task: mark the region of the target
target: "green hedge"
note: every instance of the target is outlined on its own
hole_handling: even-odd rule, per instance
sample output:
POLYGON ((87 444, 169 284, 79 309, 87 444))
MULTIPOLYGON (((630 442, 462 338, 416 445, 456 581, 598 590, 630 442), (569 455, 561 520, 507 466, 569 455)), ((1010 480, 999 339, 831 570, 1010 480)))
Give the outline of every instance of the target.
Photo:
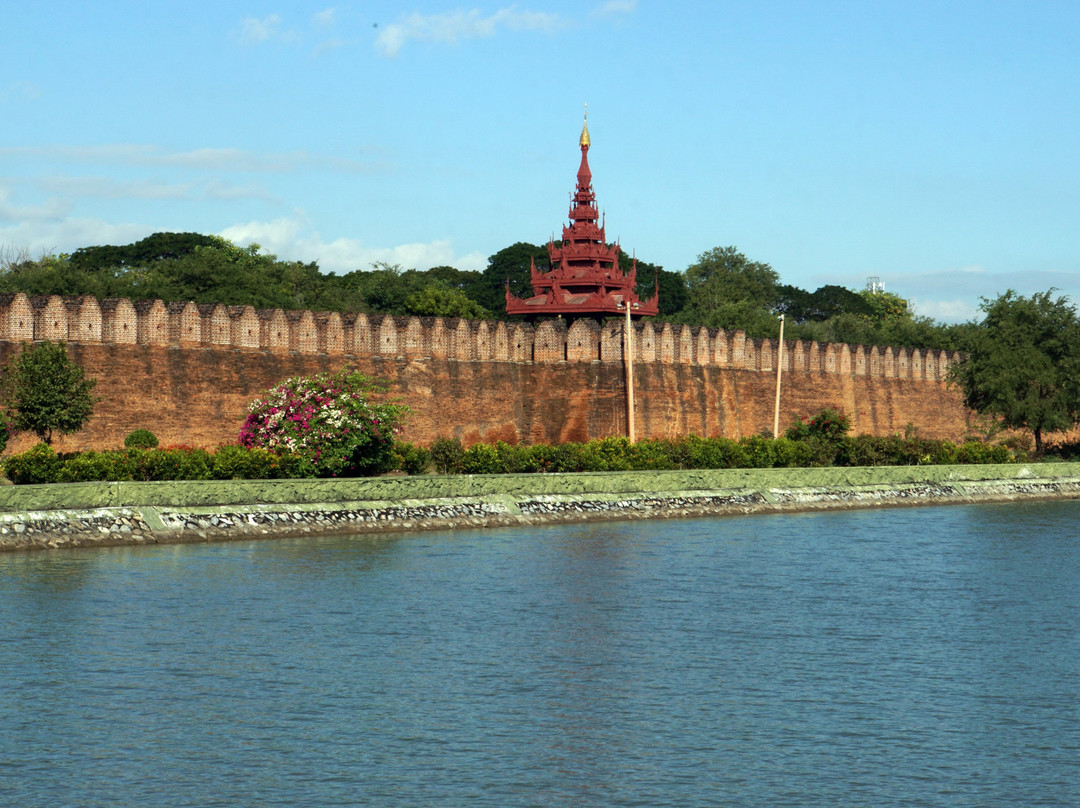
MULTIPOLYGON (((624 437, 610 437, 583 443, 513 445, 501 442, 463 447, 457 439, 439 438, 430 449, 407 443, 395 444, 396 468, 406 473, 482 474, 844 466, 996 464, 1025 460, 1007 446, 970 441, 958 445, 951 442, 898 436, 830 436, 817 432, 799 438, 756 435, 739 440, 690 436, 678 439, 649 439, 632 444, 624 437)), ((290 479, 311 477, 311 465, 296 456, 230 445, 211 451, 187 447, 174 447, 56 454, 50 446, 40 444, 3 462, 9 480, 17 484, 93 481, 147 481, 228 479, 290 479)))
POLYGON ((693 436, 676 439, 650 439, 631 444, 626 437, 610 437, 583 443, 512 445, 502 442, 464 447, 456 439, 440 438, 431 445, 432 466, 437 473, 483 474, 653 470, 904 465, 998 464, 1027 459, 1004 444, 992 445, 973 440, 958 445, 948 441, 913 437, 864 435, 852 437, 815 431, 797 438, 786 436, 776 439, 759 434, 739 440, 693 436))
POLYGON ((22 453, 6 458, 3 471, 14 484, 101 481, 150 481, 228 479, 281 479, 301 477, 303 465, 300 459, 290 455, 276 455, 261 449, 248 449, 237 446, 221 446, 214 453, 203 449, 186 447, 172 447, 157 449, 128 449, 112 451, 88 451, 58 455, 49 445, 41 443, 22 453))

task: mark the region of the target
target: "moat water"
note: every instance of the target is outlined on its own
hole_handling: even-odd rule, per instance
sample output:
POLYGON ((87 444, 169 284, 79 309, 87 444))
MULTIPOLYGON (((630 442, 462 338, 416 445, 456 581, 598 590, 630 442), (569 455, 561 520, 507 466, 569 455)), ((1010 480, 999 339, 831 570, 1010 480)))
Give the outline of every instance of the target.
POLYGON ((1075 806, 1080 804, 1080 502, 1059 502, 596 524, 537 528, 0 555, 0 804, 16 806, 784 806, 1075 806))

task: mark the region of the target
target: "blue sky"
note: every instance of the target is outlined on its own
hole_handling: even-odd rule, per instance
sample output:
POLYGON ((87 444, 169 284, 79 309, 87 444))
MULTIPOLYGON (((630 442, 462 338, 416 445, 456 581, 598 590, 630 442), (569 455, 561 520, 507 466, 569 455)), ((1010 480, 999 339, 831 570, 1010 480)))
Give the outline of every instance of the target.
POLYGON ((517 241, 543 242, 564 224, 577 166, 583 103, 588 103, 594 185, 611 237, 642 259, 680 272, 705 250, 731 244, 803 289, 833 283, 861 289, 871 275, 914 303, 918 313, 949 322, 977 316, 978 300, 1012 288, 1026 294, 1054 287, 1080 301, 1080 3, 1072 2, 650 2, 646 0, 490 3, 400 2, 32 2, 0 0, 0 249, 37 255, 97 244, 125 244, 162 229, 221 234, 244 246, 255 241, 282 258, 318 262, 323 271, 346 272, 383 261, 421 269, 442 264, 481 270, 490 254, 517 241))

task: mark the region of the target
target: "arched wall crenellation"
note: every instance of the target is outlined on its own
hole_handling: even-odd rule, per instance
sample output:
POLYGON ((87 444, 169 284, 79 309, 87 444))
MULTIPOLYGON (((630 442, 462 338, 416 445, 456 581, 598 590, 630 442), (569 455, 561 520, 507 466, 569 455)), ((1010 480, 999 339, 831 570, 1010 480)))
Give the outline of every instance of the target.
MULTIPOLYGON (((249 306, 96 298, 91 297, 27 296, 21 293, 0 293, 0 341, 19 342, 37 340, 192 347, 227 347, 243 351, 446 359, 467 362, 529 362, 546 363, 623 362, 623 321, 578 320, 568 327, 563 321, 545 321, 537 326, 516 322, 304 311, 257 310, 249 306)), ((635 362, 724 367, 774 372, 779 360, 784 372, 825 373, 934 382, 943 382, 960 355, 955 352, 785 340, 782 356, 776 339, 749 339, 744 332, 646 321, 632 323, 633 351, 635 362)))

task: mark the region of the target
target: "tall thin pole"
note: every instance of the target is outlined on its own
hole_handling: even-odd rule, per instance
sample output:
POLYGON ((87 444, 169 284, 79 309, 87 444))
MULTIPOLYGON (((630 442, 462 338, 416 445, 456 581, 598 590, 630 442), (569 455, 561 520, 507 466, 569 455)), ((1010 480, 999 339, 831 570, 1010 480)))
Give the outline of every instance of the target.
POLYGON ((628 426, 628 438, 631 443, 636 443, 635 428, 635 412, 633 374, 633 339, 631 319, 631 307, 629 301, 624 301, 626 316, 624 332, 624 355, 626 374, 627 408, 628 426))
POLYGON ((784 341, 783 337, 784 329, 784 316, 780 315, 779 320, 780 324, 777 358, 776 392, 774 414, 774 422, 773 427, 774 439, 779 437, 779 421, 781 386, 781 377, 783 362, 783 355, 784 341))

